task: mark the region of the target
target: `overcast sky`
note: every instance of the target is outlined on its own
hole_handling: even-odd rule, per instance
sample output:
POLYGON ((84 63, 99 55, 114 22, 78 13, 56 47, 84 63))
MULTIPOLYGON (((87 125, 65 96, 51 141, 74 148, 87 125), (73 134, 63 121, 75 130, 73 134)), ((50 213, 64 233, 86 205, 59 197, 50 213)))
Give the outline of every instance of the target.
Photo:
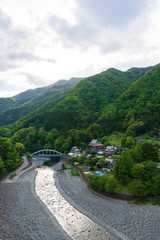
POLYGON ((12 96, 27 89, 51 84, 61 79, 68 79, 74 76, 81 77, 89 76, 100 72, 112 67, 122 70, 126 70, 131 67, 143 67, 156 64, 160 62, 160 0, 64 0, 0 0, 0 97, 12 96))

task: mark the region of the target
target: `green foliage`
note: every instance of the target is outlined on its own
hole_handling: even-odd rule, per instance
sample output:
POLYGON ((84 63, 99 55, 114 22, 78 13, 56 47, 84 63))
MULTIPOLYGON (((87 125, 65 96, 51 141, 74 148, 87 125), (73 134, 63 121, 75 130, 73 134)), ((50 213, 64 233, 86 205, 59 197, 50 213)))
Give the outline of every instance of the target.
POLYGON ((113 130, 122 131, 130 130, 134 131, 137 136, 156 127, 158 128, 160 124, 160 111, 159 107, 160 103, 160 67, 157 66, 155 69, 147 73, 142 77, 140 78, 125 91, 113 104, 107 106, 101 117, 99 118, 98 123, 101 124, 105 132, 112 132, 113 130))
POLYGON ((89 182, 90 186, 93 190, 97 190, 98 189, 98 185, 97 181, 99 177, 95 175, 90 175, 89 178, 89 182))
POLYGON ((160 194, 160 171, 159 173, 154 176, 154 174, 151 179, 146 183, 147 189, 149 189, 149 194, 155 195, 160 194))
POLYGON ((114 171, 114 175, 122 184, 126 184, 130 182, 132 177, 132 171, 133 161, 131 156, 129 152, 127 150, 126 152, 122 152, 121 157, 117 158, 115 161, 114 171))
POLYGON ((134 151, 134 159, 135 161, 140 163, 141 162, 147 161, 152 160, 150 161, 158 162, 159 160, 158 153, 156 149, 153 145, 152 143, 147 143, 149 142, 142 143, 138 142, 133 151, 134 151))
POLYGON ((141 197, 145 197, 147 195, 147 191, 146 186, 141 180, 134 180, 133 182, 129 183, 128 187, 131 193, 135 196, 141 197))
POLYGON ((108 177, 106 178, 105 187, 105 191, 109 193, 114 193, 116 190, 118 183, 116 179, 114 178, 108 177))
POLYGON ((27 158, 30 163, 31 160, 31 155, 28 151, 27 153, 27 158))
POLYGON ((100 157, 97 163, 97 167, 100 168, 106 167, 106 164, 105 157, 100 157))
POLYGON ((93 190, 104 191, 105 191, 109 193, 114 193, 116 190, 118 184, 117 180, 113 177, 107 176, 108 175, 100 176, 90 175, 89 178, 90 185, 93 190))
POLYGON ((87 160, 87 157, 83 155, 80 155, 77 160, 78 160, 79 164, 84 164, 85 160, 87 160))
POLYGON ((71 170, 71 176, 75 176, 79 177, 80 175, 78 171, 73 168, 71 170))
POLYGON ((115 161, 114 171, 114 175, 120 183, 125 184, 129 183, 128 186, 130 193, 136 196, 143 197, 147 195, 155 195, 160 193, 159 187, 160 185, 160 170, 158 167, 158 162, 159 160, 157 156, 157 151, 151 143, 140 143, 138 142, 136 146, 126 152, 122 152, 121 157, 115 161))
POLYGON ((101 191, 105 190, 105 186, 107 178, 107 176, 100 176, 102 177, 98 177, 97 180, 97 186, 96 190, 101 191))
POLYGON ((125 147, 129 148, 134 146, 135 142, 134 138, 130 136, 126 136, 128 137, 124 137, 121 142, 121 144, 124 148, 125 147))
POLYGON ((131 172, 132 172, 132 175, 133 179, 141 179, 142 177, 143 176, 144 176, 145 169, 144 164, 140 163, 135 163, 137 164, 133 164, 131 172))
POLYGON ((147 161, 152 160, 150 161, 158 162, 159 158, 158 160, 158 153, 154 146, 153 145, 153 144, 146 142, 142 144, 142 151, 141 155, 142 154, 141 158, 143 161, 147 161))
POLYGON ((0 113, 8 109, 10 109, 14 107, 18 106, 18 103, 15 99, 11 98, 0 98, 0 113))
MULTIPOLYGON (((57 82, 53 85, 42 88, 38 88, 33 90, 28 90, 22 93, 17 95, 13 98, 1 98, 0 101, 0 126, 10 124, 22 118, 27 115, 29 119, 30 115, 31 112, 31 116, 36 115, 37 112, 41 113, 53 107, 57 102, 61 100, 61 97, 65 96, 67 93, 67 91, 77 84, 82 78, 75 78, 68 81, 61 81, 57 82)), ((38 120, 38 123, 41 118, 40 116, 38 120)))
POLYGON ((5 172, 6 174, 6 170, 8 171, 12 170, 16 168, 22 163, 22 159, 21 159, 19 154, 16 150, 15 146, 6 138, 4 138, 0 137, 0 176, 2 176, 5 172))
POLYGON ((45 139, 45 148, 50 149, 52 149, 54 145, 55 139, 58 138, 59 134, 59 131, 58 130, 54 128, 55 129, 53 129, 50 131, 48 133, 45 139))
POLYGON ((24 154, 25 150, 25 148, 23 144, 18 142, 15 144, 15 147, 20 156, 22 156, 24 154))
POLYGON ((140 199, 142 198, 139 199, 133 203, 139 205, 145 204, 149 204, 156 205, 160 206, 160 199, 159 198, 155 199, 142 199, 144 198, 140 199))

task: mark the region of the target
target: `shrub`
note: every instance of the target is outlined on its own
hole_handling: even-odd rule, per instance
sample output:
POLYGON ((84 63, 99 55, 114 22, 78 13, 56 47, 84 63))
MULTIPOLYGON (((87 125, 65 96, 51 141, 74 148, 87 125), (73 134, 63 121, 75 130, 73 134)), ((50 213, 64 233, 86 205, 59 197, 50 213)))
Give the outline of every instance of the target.
POLYGON ((105 191, 109 193, 114 193, 116 188, 117 188, 117 184, 118 184, 116 179, 114 178, 108 177, 106 178, 105 187, 105 191))
POLYGON ((143 182, 139 180, 136 180, 128 184, 129 191, 135 196, 141 197, 145 197, 147 194, 147 190, 146 186, 143 182))
POLYGON ((71 170, 71 176, 80 176, 79 172, 73 168, 71 170))

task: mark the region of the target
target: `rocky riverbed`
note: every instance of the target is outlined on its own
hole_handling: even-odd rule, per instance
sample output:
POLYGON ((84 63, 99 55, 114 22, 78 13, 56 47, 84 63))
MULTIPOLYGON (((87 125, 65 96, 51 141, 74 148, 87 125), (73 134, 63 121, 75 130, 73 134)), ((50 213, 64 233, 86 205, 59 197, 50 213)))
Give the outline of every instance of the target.
POLYGON ((20 177, 6 183, 0 183, 0 240, 42 240, 40 239, 48 240, 58 240, 60 239, 65 240, 70 239, 60 226, 57 221, 54 217, 46 207, 35 194, 34 183, 36 175, 36 171, 32 171, 24 174, 20 177))
POLYGON ((105 229, 117 236, 121 239, 140 240, 160 240, 160 207, 151 205, 136 205, 130 202, 122 200, 118 200, 107 198, 100 197, 90 192, 81 180, 77 177, 71 177, 69 169, 64 171, 56 173, 56 185, 63 197, 69 202, 77 209, 87 216, 92 219, 100 225, 105 229))
POLYGON ((41 239, 52 240, 82 239, 83 240, 94 239, 103 240, 112 239, 160 240, 160 207, 151 205, 137 206, 125 201, 102 198, 90 192, 82 181, 77 177, 70 177, 70 170, 59 171, 59 165, 55 165, 54 169, 46 167, 38 168, 38 171, 30 170, 11 180, 0 182, 0 240, 28 240, 33 239, 37 240, 41 239))
POLYGON ((86 240, 90 239, 99 240, 105 240, 107 239, 114 240, 118 239, 110 235, 103 227, 102 227, 89 218, 84 215, 77 210, 68 202, 62 196, 59 192, 55 184, 54 173, 52 169, 47 167, 42 167, 44 168, 37 169, 38 173, 36 179, 36 193, 48 208, 54 216, 55 216, 59 223, 69 236, 74 240, 82 240, 80 239, 86 240))

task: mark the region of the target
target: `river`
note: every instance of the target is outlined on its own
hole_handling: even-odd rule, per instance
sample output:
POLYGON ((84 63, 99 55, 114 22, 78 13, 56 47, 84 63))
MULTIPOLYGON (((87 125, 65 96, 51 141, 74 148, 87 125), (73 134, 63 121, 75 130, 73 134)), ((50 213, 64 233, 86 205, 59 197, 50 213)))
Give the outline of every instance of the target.
MULTIPOLYGON (((112 239, 160 240, 160 207, 148 205, 137 206, 129 202, 118 200, 114 200, 110 198, 102 198, 90 192, 82 181, 77 177, 70 177, 70 170, 61 171, 57 171, 50 167, 44 166, 35 170, 31 169, 18 176, 13 179, 1 182, 0 187, 0 239, 7 240, 28 240, 32 239, 61 240, 71 239, 80 240, 78 239, 86 240, 91 239, 95 240, 112 239)), ((34 165, 41 165, 43 161, 37 162, 34 165)))

